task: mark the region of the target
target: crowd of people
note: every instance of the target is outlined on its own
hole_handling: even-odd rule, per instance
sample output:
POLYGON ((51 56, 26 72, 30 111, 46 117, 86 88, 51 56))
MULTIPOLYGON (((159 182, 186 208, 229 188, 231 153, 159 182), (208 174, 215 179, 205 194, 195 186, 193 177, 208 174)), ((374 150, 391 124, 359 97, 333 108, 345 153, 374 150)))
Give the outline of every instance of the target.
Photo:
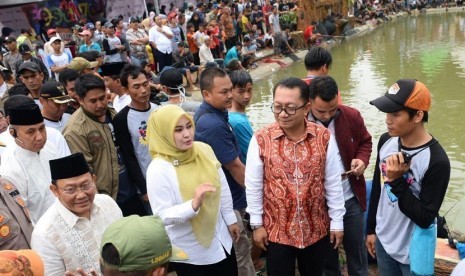
POLYGON ((179 275, 230 275, 251 276, 266 269, 267 275, 294 275, 297 268, 301 275, 340 275, 339 246, 344 247, 349 275, 368 275, 367 252, 377 259, 380 275, 428 275, 431 265, 422 262, 432 251, 418 249, 427 229, 434 229, 438 212, 444 198, 450 175, 450 165, 447 155, 439 143, 425 128, 432 98, 427 87, 418 80, 402 79, 394 83, 383 96, 370 102, 386 115, 387 132, 379 140, 369 207, 364 172, 369 164, 373 143, 359 110, 344 104, 336 82, 328 73, 333 62, 330 52, 319 46, 309 48, 304 60, 307 76, 284 78, 273 86, 271 108, 276 122, 254 131, 245 111, 253 98, 254 83, 246 67, 254 66, 253 53, 261 45, 253 33, 270 33, 278 58, 287 39, 279 18, 280 13, 298 9, 294 2, 273 4, 266 0, 261 11, 255 3, 211 4, 188 4, 183 13, 172 6, 166 15, 151 15, 145 19, 130 17, 127 31, 121 19, 74 27, 74 51, 52 28, 48 33, 50 38, 43 48, 36 49, 23 37, 20 42, 9 33, 3 38, 8 51, 0 68, 0 266, 13 271, 32 271, 38 275, 166 275, 170 270, 179 275), (186 100, 195 90, 200 90, 202 102, 186 100), (240 32, 237 27, 237 13, 242 14, 240 32), (363 211, 369 212, 366 224, 363 211), (262 11, 262 16, 248 17, 262 11))
POLYGON ((281 52, 293 52, 292 39, 286 29, 295 30, 296 26, 295 12, 298 8, 295 0, 290 1, 286 0, 271 4, 268 0, 260 5, 256 2, 240 2, 236 1, 204 4, 200 2, 187 4, 182 8, 171 7, 169 11, 162 9, 158 16, 152 11, 146 17, 136 16, 125 19, 121 16, 105 21, 89 22, 81 25, 77 24, 71 27, 72 35, 63 32, 61 26, 49 27, 40 38, 33 29, 22 29, 18 35, 10 26, 3 27, 0 42, 4 67, 15 74, 24 60, 32 61, 47 69, 45 79, 54 78, 58 81, 60 72, 69 67, 74 57, 82 57, 91 62, 97 60, 99 64, 121 62, 130 63, 139 67, 142 62, 148 62, 155 73, 161 72, 165 66, 172 66, 182 71, 193 90, 198 88, 194 85, 198 80, 198 75, 203 67, 216 64, 226 69, 231 62, 231 68, 256 68, 257 64, 254 61, 256 50, 266 47, 274 47, 276 55, 282 57, 281 52), (282 15, 294 15, 293 19, 281 18, 282 15), (92 55, 87 52, 97 52, 92 55))

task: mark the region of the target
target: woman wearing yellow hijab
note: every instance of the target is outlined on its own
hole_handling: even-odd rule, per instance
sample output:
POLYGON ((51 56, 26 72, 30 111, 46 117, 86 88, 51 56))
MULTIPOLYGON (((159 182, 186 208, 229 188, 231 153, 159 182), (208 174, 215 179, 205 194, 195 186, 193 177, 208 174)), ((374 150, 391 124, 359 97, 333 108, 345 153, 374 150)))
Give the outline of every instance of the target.
POLYGON ((239 236, 239 229, 232 205, 232 199, 228 184, 220 165, 215 156, 212 149, 206 144, 199 142, 194 142, 194 123, 192 117, 181 108, 175 105, 166 105, 152 112, 148 122, 147 135, 150 153, 153 159, 147 170, 147 192, 153 213, 161 217, 166 227, 167 232, 173 244, 187 253, 189 257, 187 261, 172 263, 178 276, 189 275, 237 275, 237 267, 233 244, 233 239, 237 240, 239 236))

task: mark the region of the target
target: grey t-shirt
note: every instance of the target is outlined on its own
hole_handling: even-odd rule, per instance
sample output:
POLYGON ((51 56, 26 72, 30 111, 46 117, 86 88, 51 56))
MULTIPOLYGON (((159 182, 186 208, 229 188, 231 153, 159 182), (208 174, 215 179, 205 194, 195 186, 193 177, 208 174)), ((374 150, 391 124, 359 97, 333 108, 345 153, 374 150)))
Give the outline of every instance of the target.
MULTIPOLYGON (((201 104, 200 102, 190 101, 187 101, 183 102, 175 105, 177 105, 181 107, 181 108, 192 116, 196 115, 195 114, 195 113, 201 104)), ((172 104, 174 103, 164 102, 163 101, 162 105, 172 104)))

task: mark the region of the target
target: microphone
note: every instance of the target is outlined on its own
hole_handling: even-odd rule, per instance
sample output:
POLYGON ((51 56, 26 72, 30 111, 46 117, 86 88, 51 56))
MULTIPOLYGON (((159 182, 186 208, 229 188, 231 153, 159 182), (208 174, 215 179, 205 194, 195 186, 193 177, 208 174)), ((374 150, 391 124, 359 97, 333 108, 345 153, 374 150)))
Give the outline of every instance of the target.
POLYGON ((23 144, 25 143, 18 138, 15 138, 15 141, 16 139, 19 143, 23 144))

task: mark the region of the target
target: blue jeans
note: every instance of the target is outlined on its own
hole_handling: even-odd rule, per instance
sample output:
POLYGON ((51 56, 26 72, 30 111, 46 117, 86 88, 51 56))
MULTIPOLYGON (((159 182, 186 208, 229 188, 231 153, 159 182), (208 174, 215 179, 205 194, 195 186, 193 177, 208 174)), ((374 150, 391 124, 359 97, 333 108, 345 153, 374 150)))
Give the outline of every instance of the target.
POLYGON ((377 239, 375 245, 376 254, 378 269, 380 276, 410 276, 412 275, 410 271, 410 265, 400 263, 391 257, 385 250, 378 238, 377 239))
MULTIPOLYGON (((344 233, 343 244, 346 255, 347 265, 349 275, 354 276, 364 276, 368 275, 367 254, 367 250, 365 245, 364 218, 362 210, 355 196, 345 201, 346 212, 343 219, 344 227, 344 233)), ((338 250, 330 249, 329 252, 328 257, 325 263, 324 276, 341 275, 341 269, 339 263, 339 257, 338 250)))

